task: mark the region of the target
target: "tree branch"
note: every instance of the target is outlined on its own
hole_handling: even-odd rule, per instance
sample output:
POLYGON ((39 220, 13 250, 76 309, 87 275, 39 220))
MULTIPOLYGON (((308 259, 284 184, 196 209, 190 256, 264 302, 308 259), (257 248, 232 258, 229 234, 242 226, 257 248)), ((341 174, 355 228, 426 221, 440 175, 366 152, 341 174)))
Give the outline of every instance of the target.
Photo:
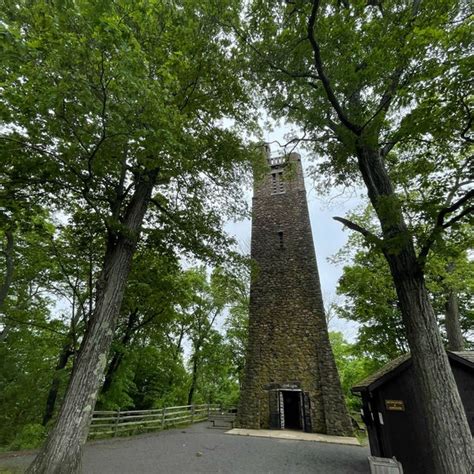
POLYGON ((318 0, 314 0, 310 17, 309 18, 307 28, 309 40, 313 50, 314 64, 318 73, 318 78, 322 83, 328 99, 335 111, 340 121, 351 131, 358 136, 361 134, 361 127, 351 122, 344 112, 338 100, 335 95, 328 78, 325 73, 322 62, 319 45, 315 38, 314 31, 315 24, 320 1, 318 0))
POLYGON ((376 111, 372 115, 363 125, 361 129, 365 129, 381 112, 387 112, 394 97, 396 90, 398 86, 403 72, 403 68, 398 68, 392 75, 390 83, 387 89, 382 96, 376 111))
MULTIPOLYGON (((249 47, 260 57, 266 62, 270 69, 275 70, 293 78, 301 78, 318 80, 321 78, 317 75, 306 72, 296 71, 290 71, 285 68, 275 64, 263 53, 250 42, 247 37, 234 26, 232 25, 234 32, 243 40, 245 44, 249 47)), ((317 84, 313 82, 307 82, 311 87, 316 88, 317 84)))
POLYGON ((470 143, 474 143, 474 139, 469 136, 468 135, 469 131, 473 130, 472 129, 473 119, 471 111, 468 105, 464 100, 464 99, 461 95, 460 99, 461 105, 462 103, 463 108, 466 112, 467 120, 465 127, 463 129, 460 134, 462 138, 466 141, 470 143))
POLYGON ((470 215, 474 213, 474 206, 468 206, 461 212, 457 215, 450 219, 450 220, 443 224, 443 229, 449 228, 451 226, 455 223, 457 222, 467 215, 470 215))
MULTIPOLYGON (((5 318, 18 324, 36 328, 52 332, 58 334, 62 336, 66 336, 68 334, 65 332, 63 332, 52 328, 46 325, 39 324, 31 321, 23 321, 21 320, 8 315, 4 315, 4 319, 5 318)), ((0 334, 0 342, 3 342, 3 336, 4 335, 0 334)))
POLYGON ((82 312, 85 316, 86 312, 84 302, 81 297, 81 295, 78 289, 77 281, 79 280, 79 277, 76 277, 76 281, 75 285, 70 278, 70 273, 65 266, 63 261, 61 257, 62 253, 59 250, 53 237, 52 236, 50 240, 51 244, 51 247, 58 263, 60 270, 62 273, 65 280, 67 286, 69 287, 73 294, 77 299, 82 312))
POLYGON ((382 157, 386 157, 387 155, 393 148, 398 142, 398 140, 391 140, 384 145, 381 150, 381 155, 382 157))
POLYGON ((147 318, 146 318, 141 322, 133 327, 133 332, 137 332, 138 330, 152 322, 155 319, 159 316, 163 314, 165 310, 165 308, 161 308, 160 310, 152 313, 152 315, 147 318))
POLYGON ((2 135, 1 137, 0 135, 0 140, 3 140, 13 142, 18 144, 22 147, 29 148, 43 155, 46 155, 52 157, 56 159, 58 158, 58 155, 54 153, 37 146, 29 143, 28 142, 19 140, 8 136, 2 135))
POLYGON ((423 267, 426 261, 426 258, 430 250, 436 239, 444 229, 449 227, 474 211, 474 206, 468 206, 458 214, 446 222, 445 221, 446 216, 456 211, 465 204, 469 202, 474 196, 474 190, 471 190, 449 207, 445 207, 439 211, 435 225, 428 237, 418 256, 419 264, 423 267))
MULTIPOLYGON (((394 97, 404 71, 405 65, 399 65, 391 75, 389 84, 382 96, 379 102, 377 109, 370 118, 366 121, 362 127, 362 130, 377 117, 382 112, 387 112, 394 97)), ((408 27, 412 25, 414 20, 418 13, 420 4, 420 0, 413 0, 411 17, 408 23, 408 27)), ((404 41, 408 34, 409 29, 407 28, 402 38, 400 38, 400 44, 404 44, 404 41)), ((381 9, 381 2, 377 2, 373 2, 373 4, 380 4, 381 9)), ((368 4, 371 4, 369 0, 368 4)))
POLYGON ((350 229, 360 233, 366 238, 366 240, 379 246, 382 247, 384 246, 384 241, 371 232, 355 223, 344 218, 335 216, 333 219, 340 222, 344 225, 350 229))

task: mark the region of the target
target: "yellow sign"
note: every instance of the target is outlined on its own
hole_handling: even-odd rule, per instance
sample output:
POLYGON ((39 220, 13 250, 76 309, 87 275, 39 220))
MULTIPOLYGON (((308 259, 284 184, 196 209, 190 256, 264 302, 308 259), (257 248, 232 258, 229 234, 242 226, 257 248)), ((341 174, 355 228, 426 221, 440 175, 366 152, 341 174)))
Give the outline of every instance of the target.
POLYGON ((387 410, 392 411, 405 411, 405 406, 403 400, 385 400, 385 406, 387 410))

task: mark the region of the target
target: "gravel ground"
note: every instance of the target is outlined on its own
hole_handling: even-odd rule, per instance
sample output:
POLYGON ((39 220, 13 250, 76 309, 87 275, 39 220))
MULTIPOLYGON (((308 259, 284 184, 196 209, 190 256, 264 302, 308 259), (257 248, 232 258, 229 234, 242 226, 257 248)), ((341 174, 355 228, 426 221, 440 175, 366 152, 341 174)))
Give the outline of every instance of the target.
MULTIPOLYGON (((355 474, 369 472, 367 457, 369 453, 367 448, 314 442, 272 439, 227 435, 222 430, 207 429, 207 422, 189 427, 130 437, 89 442, 86 446, 83 461, 83 473, 88 474, 103 474, 208 473, 261 474, 270 473, 355 474)), ((0 456, 0 474, 4 468, 11 468, 16 472, 22 472, 33 458, 32 453, 18 456, 0 456)))

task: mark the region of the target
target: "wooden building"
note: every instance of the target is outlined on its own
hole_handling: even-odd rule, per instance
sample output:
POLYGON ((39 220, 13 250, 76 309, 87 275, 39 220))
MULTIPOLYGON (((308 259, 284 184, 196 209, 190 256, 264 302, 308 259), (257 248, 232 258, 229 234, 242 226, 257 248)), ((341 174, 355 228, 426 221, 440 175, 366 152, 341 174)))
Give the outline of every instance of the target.
MULTIPOLYGON (((367 426, 371 453, 374 456, 390 458, 394 456, 402 463, 405 474, 426 473, 433 472, 432 459, 426 441, 426 423, 422 413, 420 400, 415 388, 414 377, 410 354, 395 359, 373 374, 352 388, 352 393, 360 393, 363 405, 362 414, 364 422, 367 426)), ((449 360, 467 416, 471 431, 474 434, 474 351, 466 352, 448 352, 449 360)))

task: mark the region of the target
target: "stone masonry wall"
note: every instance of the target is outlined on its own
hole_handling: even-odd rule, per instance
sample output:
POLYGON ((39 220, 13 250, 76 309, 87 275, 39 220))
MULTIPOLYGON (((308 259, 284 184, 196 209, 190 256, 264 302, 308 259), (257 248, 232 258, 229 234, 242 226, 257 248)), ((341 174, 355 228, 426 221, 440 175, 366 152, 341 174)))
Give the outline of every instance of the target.
POLYGON ((255 185, 253 203, 251 254, 258 268, 252 279, 250 298, 249 342, 245 376, 241 393, 238 420, 239 426, 256 429, 269 427, 269 398, 268 385, 298 382, 304 392, 308 392, 311 400, 311 422, 313 431, 331 434, 350 434, 351 428, 328 336, 305 191, 302 169, 299 155, 291 153, 288 166, 283 159, 272 159, 272 169, 263 181, 255 185))

